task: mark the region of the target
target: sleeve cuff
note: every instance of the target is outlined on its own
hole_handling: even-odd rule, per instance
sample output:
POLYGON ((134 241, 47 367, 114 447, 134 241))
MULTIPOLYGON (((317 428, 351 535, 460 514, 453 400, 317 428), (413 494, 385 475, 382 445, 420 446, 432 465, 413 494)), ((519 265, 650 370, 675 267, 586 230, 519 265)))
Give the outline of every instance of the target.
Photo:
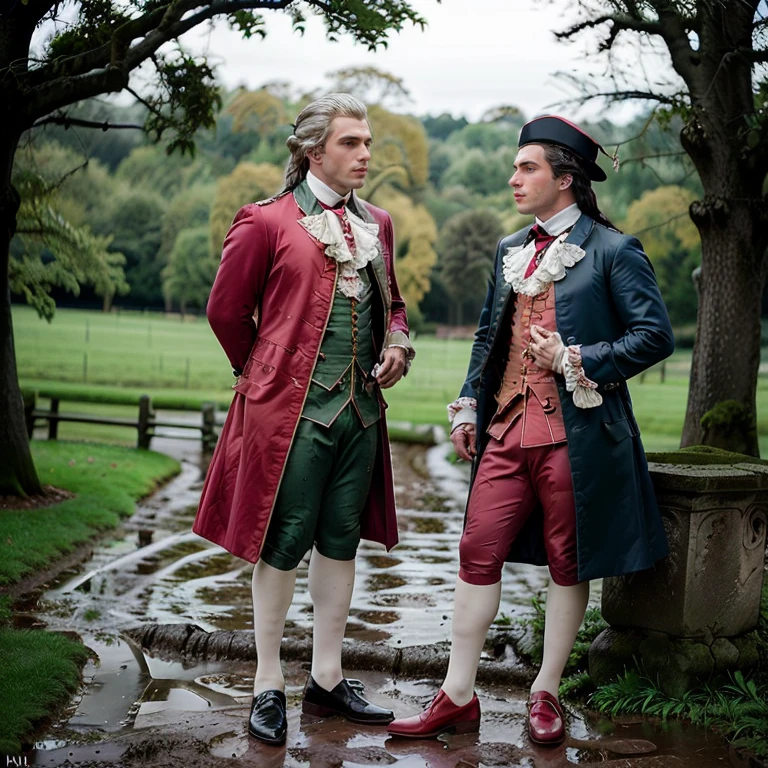
POLYGON ((448 418, 451 423, 453 428, 461 424, 466 423, 476 424, 476 417, 477 399, 469 397, 460 397, 452 403, 447 406, 448 414, 448 418))
POLYGON ((567 348, 567 353, 563 360, 563 374, 565 378, 567 391, 572 392, 574 405, 580 408, 592 408, 601 405, 603 401, 602 396, 597 391, 598 384, 587 378, 583 368, 581 353, 581 345, 572 345, 567 348))
POLYGON ((398 347, 404 349, 406 354, 405 367, 403 375, 406 375, 410 369, 411 363, 415 355, 415 351, 407 334, 401 331, 387 332, 384 345, 384 349, 392 347, 398 347))

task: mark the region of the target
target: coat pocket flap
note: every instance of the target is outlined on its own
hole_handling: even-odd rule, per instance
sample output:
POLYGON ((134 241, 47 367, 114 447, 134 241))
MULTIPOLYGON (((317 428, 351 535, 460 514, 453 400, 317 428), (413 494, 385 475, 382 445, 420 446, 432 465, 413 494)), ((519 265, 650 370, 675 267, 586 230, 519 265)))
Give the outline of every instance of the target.
POLYGON ((324 361, 318 361, 312 376, 312 381, 328 391, 330 391, 337 387, 340 383, 347 375, 352 365, 348 365, 343 371, 339 372, 338 366, 333 371, 330 367, 326 368, 324 361))
POLYGON ((611 422, 603 422, 603 427, 611 438, 616 442, 619 442, 624 439, 633 436, 633 431, 631 426, 626 418, 611 422))
POLYGON ((240 376, 232 387, 233 390, 238 393, 246 396, 251 387, 251 381, 246 377, 240 376))

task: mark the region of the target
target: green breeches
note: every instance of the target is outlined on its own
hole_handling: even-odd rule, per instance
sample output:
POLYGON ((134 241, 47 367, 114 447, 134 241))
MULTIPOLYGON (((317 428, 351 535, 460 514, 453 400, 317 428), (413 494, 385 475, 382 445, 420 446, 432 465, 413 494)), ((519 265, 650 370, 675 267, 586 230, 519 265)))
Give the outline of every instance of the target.
POLYGON ((323 556, 337 560, 353 560, 360 540, 360 519, 369 490, 378 444, 378 424, 363 427, 353 406, 349 403, 330 426, 326 427, 304 418, 300 420, 286 466, 261 555, 265 562, 277 569, 287 571, 296 567, 313 544, 323 556))

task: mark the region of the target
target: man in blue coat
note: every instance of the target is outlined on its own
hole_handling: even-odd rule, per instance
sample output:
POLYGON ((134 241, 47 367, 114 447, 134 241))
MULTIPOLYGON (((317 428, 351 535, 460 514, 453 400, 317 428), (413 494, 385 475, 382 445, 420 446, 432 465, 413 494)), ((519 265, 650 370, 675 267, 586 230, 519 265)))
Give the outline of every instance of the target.
POLYGON ((433 737, 446 730, 471 731, 478 729, 481 711, 473 687, 485 638, 499 606, 504 561, 549 565, 543 661, 529 698, 529 736, 538 744, 558 744, 565 736, 563 714, 557 696, 562 674, 587 606, 590 580, 644 570, 667 554, 667 546, 626 381, 671 354, 675 345, 668 317, 650 263, 638 240, 617 231, 600 211, 590 183, 607 178, 595 159, 602 148, 578 127, 558 116, 543 116, 524 125, 510 183, 519 213, 534 215, 536 223, 499 241, 493 274, 475 338, 467 377, 458 399, 449 406, 454 447, 461 459, 474 462, 456 588, 451 655, 446 679, 431 705, 422 714, 390 723, 391 735, 414 738, 433 737))

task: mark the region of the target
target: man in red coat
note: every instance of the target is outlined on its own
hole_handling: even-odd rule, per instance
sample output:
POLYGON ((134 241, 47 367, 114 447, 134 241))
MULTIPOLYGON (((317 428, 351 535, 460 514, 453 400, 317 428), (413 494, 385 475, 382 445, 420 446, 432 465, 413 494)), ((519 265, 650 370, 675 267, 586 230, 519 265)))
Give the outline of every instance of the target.
POLYGON ((308 582, 314 609, 312 671, 304 693, 303 712, 319 716, 341 715, 354 722, 383 725, 394 719, 392 711, 371 704, 342 675, 341 650, 354 582, 356 550, 361 537, 383 543, 388 549, 398 543, 392 475, 381 389, 393 386, 406 372, 414 353, 409 341, 405 307, 395 279, 392 221, 386 212, 360 200, 353 192, 366 182, 372 137, 364 104, 346 94, 331 94, 308 105, 299 115, 287 144, 291 152, 284 192, 273 199, 245 206, 238 212, 224 242, 222 259, 207 307, 208 321, 234 368, 236 393, 209 469, 193 530, 256 565, 253 571, 254 630, 258 660, 248 732, 265 743, 279 745, 286 739, 286 703, 279 648, 300 562, 311 548, 308 582))

